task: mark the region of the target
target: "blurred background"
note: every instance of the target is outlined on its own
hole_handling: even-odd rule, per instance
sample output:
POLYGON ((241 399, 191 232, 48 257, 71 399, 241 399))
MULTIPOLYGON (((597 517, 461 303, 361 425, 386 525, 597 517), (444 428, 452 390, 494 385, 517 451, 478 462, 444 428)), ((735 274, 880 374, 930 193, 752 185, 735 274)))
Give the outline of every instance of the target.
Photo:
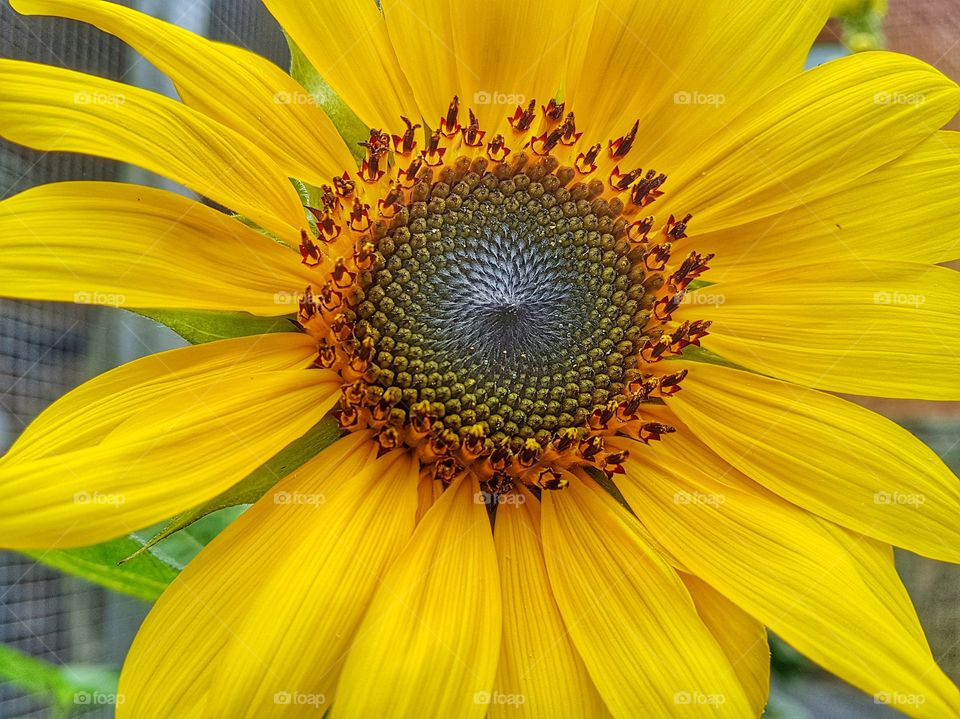
MULTIPOLYGON (((0 552, 0 719, 58 717, 110 717, 117 671, 149 604, 144 600, 115 593, 52 568, 64 560, 51 554, 31 556, 0 552)), ((172 331, 124 310, 77 305, 0 301, 0 453, 4 452, 26 424, 55 399, 88 378, 138 356, 184 344, 172 331)), ((960 4, 955 0, 890 0, 888 8, 876 0, 837 2, 842 16, 826 27, 811 55, 811 64, 881 45, 920 57, 960 82, 960 4)), ((86 25, 62 19, 22 18, 0 0, 0 56, 42 62, 88 72, 174 95, 170 83, 123 43, 86 25)), ((258 0, 129 0, 124 3, 207 36, 252 49, 286 68, 290 58, 280 29, 258 0)), ((768 716, 784 719, 837 719, 900 716, 820 671, 774 639, 774 692, 768 716)), ((902 554, 897 560, 939 662, 955 681, 960 682, 960 568, 902 554)), ((168 186, 163 180, 135 168, 77 155, 35 152, 0 141, 0 200, 37 184, 67 180, 114 180, 168 186)), ((960 407, 931 402, 875 401, 868 405, 908 427, 960 473, 960 407)), ((185 535, 160 544, 170 566, 186 561, 204 540, 185 535)), ((213 534, 228 518, 211 517, 191 532, 213 534)))

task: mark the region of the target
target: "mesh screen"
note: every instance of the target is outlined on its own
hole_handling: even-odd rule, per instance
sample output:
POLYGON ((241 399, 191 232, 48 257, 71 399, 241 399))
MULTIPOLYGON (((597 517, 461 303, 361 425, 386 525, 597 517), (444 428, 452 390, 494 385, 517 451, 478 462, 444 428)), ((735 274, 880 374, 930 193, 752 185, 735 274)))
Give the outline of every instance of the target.
MULTIPOLYGON (((135 600, 119 597, 75 578, 65 577, 15 553, 0 553, 0 642, 53 663, 103 663, 119 666, 147 606, 135 600)), ((0 300, 0 453, 10 444, 22 428, 49 404, 87 377, 91 356, 91 334, 101 313, 114 311, 81 306, 0 300)), ((136 57, 123 43, 85 24, 57 18, 22 17, 0 1, 0 56, 47 63, 118 80, 129 79, 129 70, 136 57)), ((122 164, 70 153, 41 153, 0 140, 0 199, 36 185, 63 180, 125 180, 122 164)), ((213 38, 249 48, 286 67, 289 57, 281 30, 258 0, 214 0, 209 7, 209 35, 213 38)), ((0 719, 50 716, 50 706, 0 681, 0 719)), ((112 708, 76 706, 72 715, 95 719, 112 716, 112 708)), ((163 6, 164 2, 151 2, 150 10, 163 6)))

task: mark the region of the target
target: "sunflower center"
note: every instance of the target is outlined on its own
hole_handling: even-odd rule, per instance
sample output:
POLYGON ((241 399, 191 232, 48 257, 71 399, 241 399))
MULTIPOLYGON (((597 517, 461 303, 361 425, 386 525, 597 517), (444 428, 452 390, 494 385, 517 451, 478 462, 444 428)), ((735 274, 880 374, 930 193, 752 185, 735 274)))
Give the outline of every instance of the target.
POLYGON ((487 422, 493 442, 508 441, 514 451, 529 437, 545 442, 555 430, 580 424, 600 404, 624 399, 626 371, 636 365, 635 351, 653 299, 644 302, 646 274, 627 259, 631 249, 616 207, 596 196, 599 188, 580 185, 567 189, 561 177, 539 165, 539 171, 503 177, 469 172, 453 184, 440 181, 432 185, 429 197, 409 205, 409 218, 380 240, 374 269, 361 282, 365 300, 357 307, 361 335, 375 338, 377 383, 386 389, 396 388, 409 406, 425 400, 446 427, 454 431, 477 422, 487 422))
POLYGON ((662 358, 677 354, 708 332, 709 322, 672 320, 689 284, 706 270, 710 256, 693 252, 677 263, 671 257, 673 243, 684 238, 689 216, 657 223, 646 208, 660 196, 667 176, 637 167, 626 172, 639 125, 606 146, 582 143, 573 114, 551 99, 538 123, 536 102, 518 108, 509 119, 509 135, 488 136, 471 109, 465 119, 456 98, 419 150, 418 125, 405 118, 402 135, 371 130, 359 172, 342 174, 320 189, 320 207, 308 207, 317 223, 302 231, 302 263, 318 270, 318 281, 302 294, 298 321, 318 342, 316 366, 338 372, 343 385, 336 415, 342 429, 371 431, 383 451, 402 447, 415 452, 425 475, 444 484, 468 470, 492 493, 508 492, 518 482, 532 488, 555 489, 565 486, 565 472, 588 466, 613 474, 626 455, 606 440, 620 434, 646 443, 673 429, 651 419, 648 405, 676 392, 685 374, 656 367, 662 358))

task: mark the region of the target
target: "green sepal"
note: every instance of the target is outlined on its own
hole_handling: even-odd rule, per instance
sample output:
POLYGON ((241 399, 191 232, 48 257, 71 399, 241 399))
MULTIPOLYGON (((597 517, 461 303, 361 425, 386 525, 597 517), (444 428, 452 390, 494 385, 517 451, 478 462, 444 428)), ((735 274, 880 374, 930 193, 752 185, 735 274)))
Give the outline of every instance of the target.
POLYGON ((142 309, 131 311, 168 327, 193 345, 230 338, 289 331, 295 331, 297 327, 292 317, 262 317, 240 312, 193 310, 142 309))
POLYGON ((331 120, 353 155, 360 161, 364 155, 364 150, 358 143, 369 140, 369 129, 360 119, 323 79, 289 35, 286 35, 291 57, 290 75, 310 93, 331 120))
POLYGON ((176 516, 158 533, 127 558, 132 562, 150 550, 159 542, 188 527, 209 514, 226 508, 255 503, 282 479, 314 457, 340 437, 341 431, 336 421, 331 416, 322 420, 303 436, 293 442, 237 484, 205 503, 176 516))
POLYGON ((130 536, 117 539, 95 545, 78 548, 28 551, 23 553, 40 563, 115 591, 147 601, 155 601, 178 573, 178 569, 172 562, 168 563, 155 554, 148 552, 121 566, 121 562, 139 550, 142 544, 130 536))

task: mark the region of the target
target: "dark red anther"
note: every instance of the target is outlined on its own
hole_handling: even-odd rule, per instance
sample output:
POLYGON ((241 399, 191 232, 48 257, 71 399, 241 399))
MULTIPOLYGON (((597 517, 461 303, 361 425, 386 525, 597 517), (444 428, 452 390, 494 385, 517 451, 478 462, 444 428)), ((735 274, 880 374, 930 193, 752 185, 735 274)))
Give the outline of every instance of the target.
POLYGON ((382 217, 389 218, 393 218, 403 205, 404 196, 402 187, 398 184, 393 184, 385 197, 378 200, 378 208, 382 217))
POLYGON ((325 311, 330 312, 334 311, 343 305, 343 296, 341 292, 334 289, 328 281, 320 291, 320 305, 325 311))
POLYGON ((681 221, 677 222, 675 217, 672 214, 665 229, 668 235, 675 240, 678 240, 687 237, 686 232, 688 224, 692 218, 692 214, 687 214, 681 221))
POLYGON ((612 159, 618 159, 626 156, 631 150, 637 134, 639 125, 639 120, 637 120, 629 132, 625 135, 615 140, 609 142, 609 148, 612 159))
POLYGON ((449 485, 455 477, 462 469, 458 462, 452 457, 445 457, 437 461, 433 466, 433 475, 434 479, 439 481, 445 486, 449 485))
POLYGON ((551 468, 545 468, 539 472, 536 483, 541 489, 549 491, 555 491, 564 489, 570 482, 558 472, 551 468))
POLYGON ((424 162, 430 167, 439 166, 443 161, 443 157, 446 152, 446 148, 441 147, 440 144, 443 136, 440 130, 436 130, 430 136, 427 147, 421 154, 424 162))
POLYGON ((406 170, 401 170, 398 174, 398 181, 403 189, 409 189, 415 184, 417 176, 423 166, 423 160, 422 156, 414 157, 406 170))
POLYGON ((486 133, 479 129, 479 121, 472 110, 469 110, 470 121, 467 127, 461 128, 465 144, 470 147, 480 147, 483 139, 486 133))
POLYGON ((422 126, 419 124, 413 124, 406 116, 400 116, 407 127, 403 135, 393 135, 392 138, 394 146, 394 151, 401 156, 407 156, 415 149, 416 145, 415 132, 422 126))
POLYGON ((647 235, 652 229, 655 220, 653 216, 650 216, 634 222, 627 228, 627 236, 629 240, 639 243, 647 241, 647 235))
POLYGON ((346 264, 343 258, 339 258, 336 262, 332 273, 332 277, 336 286, 341 289, 345 289, 351 286, 356 278, 356 274, 347 268, 346 264))
POLYGON ((361 242, 356 248, 354 252, 354 263, 358 269, 362 271, 370 269, 373 265, 376 255, 376 249, 374 244, 370 242, 361 242))
POLYGON ((532 439, 527 439, 517 454, 517 460, 520 465, 527 468, 531 467, 538 462, 543 453, 543 449, 537 441, 532 439))
POLYGON ((598 455, 604 449, 605 445, 603 437, 599 435, 594 435, 587 440, 581 443, 579 448, 581 456, 585 459, 590 460, 598 455))
POLYGON ((676 428, 670 425, 656 422, 651 422, 643 424, 639 429, 638 437, 642 442, 647 443, 651 441, 660 441, 662 435, 676 432, 676 428))
POLYGON ((386 173, 383 168, 384 160, 388 154, 390 138, 387 133, 371 129, 368 141, 357 143, 366 149, 366 157, 363 161, 358 176, 367 183, 376 183, 386 173))
POLYGON ((299 299, 299 310, 298 315, 301 320, 309 320, 316 313, 317 309, 316 300, 312 292, 311 286, 307 286, 304 292, 299 299))
POLYGON ((353 206, 350 215, 350 225, 351 229, 357 232, 364 232, 370 227, 371 223, 369 215, 369 205, 365 203, 361 203, 359 198, 355 198, 353 206))
POLYGON ((682 262, 680 266, 669 278, 669 283, 679 289, 684 289, 695 279, 709 269, 708 263, 715 255, 711 253, 704 255, 694 251, 682 262))
POLYGON ((507 118, 515 131, 524 132, 530 129, 536 117, 536 101, 532 99, 525 110, 522 106, 518 105, 513 116, 507 118))
POLYGON ((315 267, 321 264, 323 258, 319 248, 309 235, 305 229, 301 229, 301 242, 299 248, 301 255, 303 264, 309 267, 315 267))
POLYGON ((586 153, 579 153, 575 163, 575 167, 580 174, 586 175, 591 173, 596 170, 597 166, 596 161, 602 146, 598 143, 589 148, 586 153))
POLYGON ((487 146, 487 156, 493 161, 499 163, 504 161, 510 153, 512 151, 505 146, 505 140, 503 136, 498 134, 493 139, 487 146))
POLYGON ((640 177, 643 173, 642 167, 625 174, 621 174, 618 165, 611 172, 609 180, 611 187, 619 191, 627 190, 632 183, 640 177))
POLYGON ((345 171, 341 177, 334 177, 333 180, 334 188, 337 195, 341 198, 349 198, 355 191, 356 184, 345 171))
POLYGON ((671 338, 668 336, 662 336, 655 341, 649 339, 641 350, 640 354, 642 359, 651 363, 660 361, 664 356, 668 354, 671 346, 671 338))
POLYGON ((575 144, 582 137, 583 132, 577 132, 574 113, 570 112, 566 117, 560 128, 562 132, 561 143, 567 146, 575 144))
POLYGON ((661 395, 668 397, 680 391, 681 388, 680 384, 687 376, 689 370, 685 370, 665 376, 660 379, 658 388, 661 395))
POLYGON ((685 293, 681 291, 661 298, 655 303, 653 311, 654 315, 658 320, 663 321, 669 320, 678 307, 682 304, 685 293))
POLYGON ((542 111, 547 119, 552 122, 558 122, 563 116, 565 106, 564 102, 559 103, 553 98, 551 98, 546 106, 541 106, 542 111))
POLYGON ((531 148, 535 154, 542 156, 549 154, 558 144, 562 143, 568 145, 575 143, 583 133, 577 133, 573 113, 569 113, 563 124, 562 124, 548 133, 545 133, 531 142, 531 148), (540 148, 536 147, 539 142, 540 148))
POLYGON ((440 131, 448 138, 452 137, 460 130, 459 115, 459 100, 458 96, 454 96, 448 108, 447 114, 440 121, 440 131))
POLYGON ((503 444, 494 449, 489 458, 490 463, 492 468, 497 471, 504 471, 510 466, 513 456, 507 444, 503 444))
POLYGON ((318 344, 318 356, 314 363, 316 367, 324 369, 330 369, 336 364, 337 356, 336 348, 328 342, 327 338, 322 338, 318 344))
POLYGON ((329 185, 323 185, 321 189, 321 201, 325 212, 332 213, 339 209, 341 204, 340 200, 329 185))
POLYGON ((644 264, 647 270, 654 272, 663 271, 670 257, 672 246, 670 243, 661 243, 651 247, 644 257, 644 264))
POLYGON ((631 191, 631 201, 635 206, 644 207, 648 205, 664 193, 658 189, 665 183, 667 178, 665 174, 661 174, 657 175, 655 170, 649 170, 643 179, 636 184, 631 191))

